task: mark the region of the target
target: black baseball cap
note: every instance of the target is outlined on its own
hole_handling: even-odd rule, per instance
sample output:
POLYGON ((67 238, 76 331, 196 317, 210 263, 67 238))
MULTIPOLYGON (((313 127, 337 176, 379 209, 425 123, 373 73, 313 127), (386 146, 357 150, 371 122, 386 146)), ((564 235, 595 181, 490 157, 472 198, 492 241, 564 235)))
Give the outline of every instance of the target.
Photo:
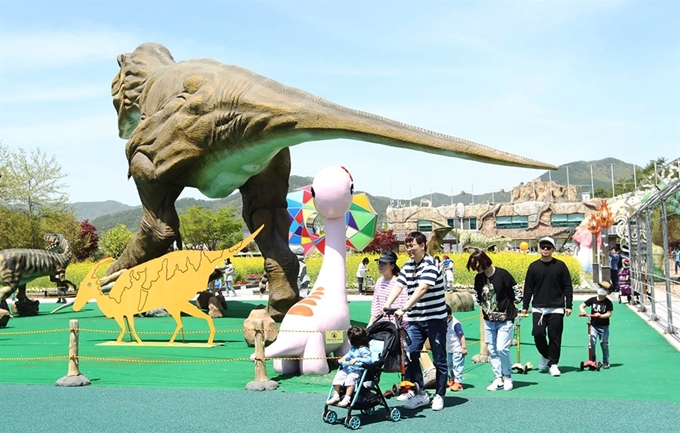
POLYGON ((379 258, 374 260, 377 261, 387 263, 396 263, 397 259, 397 254, 392 251, 385 251, 387 252, 383 252, 379 258))

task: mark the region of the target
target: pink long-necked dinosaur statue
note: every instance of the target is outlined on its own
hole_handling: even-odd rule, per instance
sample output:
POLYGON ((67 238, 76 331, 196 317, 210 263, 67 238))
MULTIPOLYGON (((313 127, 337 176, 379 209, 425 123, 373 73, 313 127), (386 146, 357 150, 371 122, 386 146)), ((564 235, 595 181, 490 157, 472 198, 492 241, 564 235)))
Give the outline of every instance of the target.
POLYGON ((277 340, 265 349, 265 358, 290 357, 301 357, 301 360, 274 360, 274 370, 279 373, 292 374, 298 373, 323 375, 328 373, 329 369, 326 357, 332 353, 345 354, 350 348, 344 332, 350 325, 349 309, 347 302, 345 269, 346 235, 346 227, 345 216, 352 202, 353 184, 352 178, 348 171, 341 167, 328 167, 318 173, 313 182, 314 203, 318 213, 324 217, 325 240, 326 244, 323 262, 317 279, 309 296, 293 305, 283 319, 277 340), (326 342, 326 331, 343 331, 343 342, 326 342))

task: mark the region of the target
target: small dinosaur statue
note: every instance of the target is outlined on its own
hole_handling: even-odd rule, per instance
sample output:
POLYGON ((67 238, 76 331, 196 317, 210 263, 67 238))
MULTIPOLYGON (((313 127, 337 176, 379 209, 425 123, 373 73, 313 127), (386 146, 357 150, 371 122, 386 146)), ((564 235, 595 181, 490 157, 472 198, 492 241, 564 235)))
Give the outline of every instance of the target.
POLYGON ((453 232, 458 238, 459 244, 463 249, 468 248, 474 248, 487 249, 493 246, 510 242, 513 240, 504 236, 499 236, 489 237, 479 232, 471 230, 461 230, 457 229, 453 232))
POLYGON ((122 254, 106 271, 109 275, 160 256, 176 241, 180 249, 179 221, 174 203, 185 187, 194 187, 210 198, 226 197, 238 188, 242 194, 244 222, 251 232, 264 223, 265 228, 256 241, 263 255, 271 289, 268 312, 278 322, 299 298, 297 285, 298 261, 288 245, 289 223, 286 198, 291 165, 289 147, 305 142, 344 138, 496 164, 533 168, 556 169, 553 165, 514 155, 466 140, 437 133, 338 105, 297 89, 286 86, 242 68, 208 59, 191 60, 177 63, 166 47, 156 43, 144 43, 133 52, 118 56, 119 72, 112 82, 113 103, 118 115, 119 137, 127 139, 126 154, 129 164, 128 177, 132 177, 138 190, 144 212, 140 227, 122 254))
POLYGON ((21 304, 29 301, 26 295, 26 284, 38 277, 49 276, 51 282, 57 283, 58 287, 65 287, 66 283, 75 289, 76 285, 65 278, 65 272, 72 258, 72 251, 70 245, 63 235, 47 233, 44 238, 48 243, 47 250, 31 249, 10 249, 0 251, 0 278, 2 285, 0 289, 0 305, 6 305, 6 299, 13 293, 18 290, 17 299, 21 304))

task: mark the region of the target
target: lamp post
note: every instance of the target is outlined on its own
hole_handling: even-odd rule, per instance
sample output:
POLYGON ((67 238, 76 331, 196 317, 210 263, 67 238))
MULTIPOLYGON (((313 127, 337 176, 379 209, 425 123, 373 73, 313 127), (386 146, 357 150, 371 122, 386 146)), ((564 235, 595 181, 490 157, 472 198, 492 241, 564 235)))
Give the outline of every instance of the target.
POLYGON ((604 252, 608 251, 608 230, 612 225, 614 221, 613 215, 609 208, 606 200, 602 200, 600 205, 594 214, 591 214, 587 223, 588 230, 593 234, 593 282, 598 283, 604 280, 611 280, 610 266, 605 266, 601 263, 598 242, 600 235, 604 239, 602 247, 602 255, 603 261, 605 256, 604 252))

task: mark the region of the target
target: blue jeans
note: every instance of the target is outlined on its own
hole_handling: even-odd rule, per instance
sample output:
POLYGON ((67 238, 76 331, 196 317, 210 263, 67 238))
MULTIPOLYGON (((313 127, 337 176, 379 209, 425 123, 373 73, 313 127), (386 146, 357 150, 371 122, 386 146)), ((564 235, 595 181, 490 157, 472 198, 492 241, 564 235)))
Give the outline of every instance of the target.
POLYGON ((407 366, 406 373, 407 379, 418 384, 423 393, 425 389, 420 362, 421 351, 424 345, 425 340, 429 338, 430 344, 432 351, 433 363, 436 369, 436 394, 444 397, 446 392, 447 370, 446 336, 447 326, 447 318, 424 321, 410 321, 407 332, 411 340, 411 344, 408 349, 410 356, 410 361, 407 366))
POLYGON ((462 383, 464 366, 465 362, 465 357, 462 352, 457 351, 453 352, 449 352, 447 355, 447 360, 448 374, 451 379, 458 383, 462 383))
POLYGON ((490 359, 492 370, 496 378, 511 375, 511 369, 512 363, 510 357, 510 347, 514 325, 512 321, 497 322, 493 322, 485 320, 485 337, 490 359))
POLYGON ((609 348, 608 344, 609 332, 609 326, 591 326, 590 335, 590 343, 592 350, 592 361, 596 361, 596 352, 595 345, 599 337, 603 356, 603 363, 609 363, 609 348))
POLYGON ((227 294, 230 292, 236 293, 233 285, 232 281, 227 280, 225 283, 225 287, 227 294))

